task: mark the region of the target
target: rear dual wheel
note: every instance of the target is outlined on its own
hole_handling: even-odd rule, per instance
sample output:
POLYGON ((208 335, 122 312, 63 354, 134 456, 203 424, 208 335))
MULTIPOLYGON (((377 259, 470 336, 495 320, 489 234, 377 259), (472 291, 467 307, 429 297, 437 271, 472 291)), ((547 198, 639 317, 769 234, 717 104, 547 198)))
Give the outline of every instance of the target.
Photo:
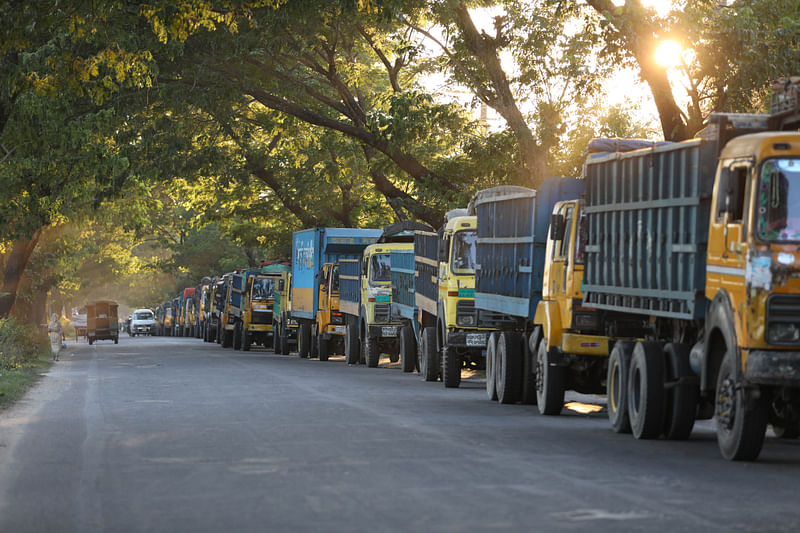
POLYGON ((519 399, 521 388, 522 354, 520 336, 517 332, 504 331, 499 336, 495 357, 495 366, 494 370, 496 381, 496 388, 497 398, 500 403, 507 404, 516 403, 519 399))
POLYGON ((413 329, 409 326, 403 326, 400 330, 400 354, 402 371, 406 373, 413 372, 417 365, 417 347, 413 329))
POLYGON ((421 349, 419 356, 420 373, 423 380, 431 382, 438 380, 439 376, 440 365, 436 339, 436 330, 432 327, 427 327, 422 330, 421 349))

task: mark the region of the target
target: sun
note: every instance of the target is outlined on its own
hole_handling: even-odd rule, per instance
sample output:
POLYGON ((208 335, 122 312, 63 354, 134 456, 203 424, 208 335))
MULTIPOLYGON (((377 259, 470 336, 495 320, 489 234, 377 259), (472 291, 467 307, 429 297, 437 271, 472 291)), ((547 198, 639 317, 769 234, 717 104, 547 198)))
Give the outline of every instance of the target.
POLYGON ((679 66, 682 62, 682 56, 684 52, 683 47, 678 42, 666 39, 660 42, 656 48, 654 55, 654 58, 657 64, 663 67, 668 68, 679 66))

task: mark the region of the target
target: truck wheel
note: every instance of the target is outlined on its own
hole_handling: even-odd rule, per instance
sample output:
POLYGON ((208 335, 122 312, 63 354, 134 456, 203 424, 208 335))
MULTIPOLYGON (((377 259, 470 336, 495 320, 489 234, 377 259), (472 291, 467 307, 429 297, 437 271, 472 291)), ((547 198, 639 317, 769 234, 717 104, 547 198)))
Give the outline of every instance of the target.
POLYGON ((692 376, 689 358, 690 349, 686 344, 670 343, 664 347, 666 378, 666 382, 675 382, 676 384, 670 388, 665 389, 665 414, 664 437, 671 440, 685 440, 689 438, 694 425, 699 393, 699 386, 691 382, 676 383, 683 378, 688 378, 692 376))
POLYGON ((281 337, 276 329, 273 329, 273 344, 272 348, 274 353, 276 354, 280 354, 282 349, 281 344, 281 337))
POLYGON ((657 342, 637 342, 634 348, 631 360, 628 383, 628 410, 632 432, 636 439, 657 439, 663 430, 664 420, 664 356, 663 347, 657 342))
POLYGON ((496 352, 495 369, 497 396, 499 402, 503 404, 510 404, 518 401, 521 389, 521 374, 522 366, 519 333, 506 331, 501 333, 499 338, 496 352))
POLYGON ((492 400, 497 400, 495 371, 497 340, 497 332, 492 332, 489 336, 487 343, 486 360, 486 390, 488 399, 492 400))
POLYGON ((222 336, 221 345, 223 348, 227 348, 231 347, 232 343, 231 332, 223 328, 222 332, 222 336))
POLYGON ((540 414, 553 416, 561 413, 564 404, 565 382, 565 368, 557 365, 554 359, 553 349, 547 350, 547 339, 542 339, 537 350, 536 379, 536 385, 537 403, 540 414))
POLYGON ((346 328, 344 347, 346 362, 349 365, 355 365, 359 363, 360 357, 360 348, 358 338, 358 326, 354 321, 348 320, 346 328))
POLYGON ((309 323, 304 321, 300 323, 298 333, 298 350, 301 358, 308 358, 310 353, 311 345, 311 328, 309 323))
POLYGON ((403 326, 400 331, 400 345, 401 365, 403 372, 408 373, 413 372, 416 366, 417 353, 413 329, 409 326, 403 326))
POLYGON ((120 337, 116 336, 114 338, 114 344, 118 344, 119 338, 120 337))
POLYGON ((763 445, 768 418, 768 405, 763 395, 757 395, 742 386, 737 380, 736 366, 738 362, 735 349, 729 348, 721 364, 716 385, 716 410, 717 442, 723 457, 728 460, 756 460, 763 445))
POLYGON ((372 368, 376 368, 379 364, 380 354, 377 341, 374 337, 367 336, 365 340, 362 344, 364 353, 364 357, 367 367, 372 368))
POLYGON ((89 337, 88 340, 89 345, 91 346, 93 343, 93 338, 91 337, 89 337))
POLYGON ((329 357, 329 345, 328 340, 323 338, 322 334, 317 336, 317 350, 320 361, 328 361, 329 357))
POLYGON ((233 334, 233 346, 234 350, 240 350, 242 347, 242 340, 243 328, 241 322, 237 321, 234 326, 233 334))
POLYGON ((281 332, 280 338, 281 354, 284 355, 289 355, 290 351, 288 337, 288 333, 285 326, 281 332))
POLYGON ((528 338, 523 337, 522 354, 522 374, 521 397, 521 403, 527 405, 537 405, 537 393, 536 370, 539 343, 541 339, 541 335, 540 328, 537 327, 528 338))
POLYGON ((606 385, 608 418, 615 433, 630 433, 631 429, 627 406, 628 377, 631 357, 634 343, 629 341, 618 341, 614 345, 609 356, 606 385))
POLYGON ((243 351, 250 351, 251 345, 252 340, 249 334, 245 329, 242 324, 241 330, 242 332, 241 347, 243 351))
POLYGON ((446 388, 455 388, 459 387, 461 379, 461 372, 462 362, 455 348, 447 345, 446 344, 442 351, 442 379, 443 383, 446 388))
POLYGON ((439 355, 437 350, 436 337, 436 331, 434 327, 427 327, 422 330, 421 351, 419 355, 420 372, 423 380, 429 382, 436 381, 439 377, 439 355))

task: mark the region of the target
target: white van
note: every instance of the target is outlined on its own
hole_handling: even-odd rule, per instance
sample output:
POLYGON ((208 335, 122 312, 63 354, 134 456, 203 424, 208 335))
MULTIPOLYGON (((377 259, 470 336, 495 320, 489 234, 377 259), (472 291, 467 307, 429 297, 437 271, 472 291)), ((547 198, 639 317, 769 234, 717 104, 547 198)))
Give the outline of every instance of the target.
POLYGON ((154 333, 155 325, 154 313, 148 309, 137 309, 131 314, 130 334, 131 336, 142 335, 151 335, 154 333))

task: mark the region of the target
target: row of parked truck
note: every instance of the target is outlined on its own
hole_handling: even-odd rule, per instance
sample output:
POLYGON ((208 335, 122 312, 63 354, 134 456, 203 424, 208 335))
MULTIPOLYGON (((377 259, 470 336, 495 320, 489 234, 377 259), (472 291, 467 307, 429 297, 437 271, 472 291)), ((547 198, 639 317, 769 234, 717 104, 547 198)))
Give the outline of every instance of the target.
POLYGON ((501 402, 536 404, 543 415, 559 415, 566 390, 607 395, 611 428, 638 438, 688 439, 696 419, 716 418, 718 446, 726 460, 753 460, 760 452, 768 423, 781 438, 800 436, 800 133, 784 131, 800 125, 796 93, 795 104, 770 115, 715 115, 699 138, 679 143, 601 140, 591 143, 581 179, 552 178, 536 190, 506 185, 478 192, 465 209, 451 211, 440 229, 408 221, 380 229, 315 228, 294 232, 291 263, 274 263, 209 279, 159 309, 161 333, 191 335, 246 350, 254 343, 273 346, 276 352, 324 359, 342 353, 348 363, 377 367, 381 353, 400 363, 404 372, 419 371, 423 379, 458 388, 464 367, 485 368, 487 398, 501 402))

